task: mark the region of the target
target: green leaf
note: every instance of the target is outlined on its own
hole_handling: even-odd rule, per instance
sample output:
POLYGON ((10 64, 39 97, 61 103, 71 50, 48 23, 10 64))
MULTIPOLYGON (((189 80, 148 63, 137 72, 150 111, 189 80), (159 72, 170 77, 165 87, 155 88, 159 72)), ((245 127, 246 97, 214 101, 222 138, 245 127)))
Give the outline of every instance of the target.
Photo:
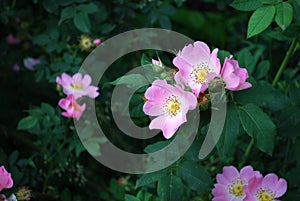
POLYGON ((60 24, 63 23, 65 20, 73 18, 73 17, 75 13, 75 8, 72 6, 68 6, 70 7, 67 7, 62 10, 60 19, 58 23, 58 25, 62 25, 60 24))
POLYGON ((169 4, 163 4, 160 8, 159 6, 159 11, 163 14, 167 15, 171 15, 175 13, 176 11, 175 7, 169 4))
POLYGON ((165 176, 160 179, 158 183, 157 190, 157 192, 161 201, 181 201, 184 191, 184 186, 180 178, 174 175, 168 175, 170 176, 165 176))
POLYGON ((151 144, 147 146, 146 147, 144 150, 146 153, 150 153, 155 152, 167 146, 170 142, 171 141, 158 141, 158 142, 151 144))
POLYGON ((244 129, 255 141, 255 143, 260 150, 270 155, 272 155, 274 144, 275 128, 276 128, 274 124, 268 115, 263 112, 259 107, 253 104, 249 104, 243 107, 240 107, 239 111, 239 115, 242 125, 244 129))
POLYGON ((293 104, 298 105, 300 106, 300 87, 298 83, 298 87, 295 81, 294 83, 291 84, 289 92, 290 99, 293 104))
POLYGON ((245 90, 234 92, 234 96, 236 101, 242 105, 245 105, 249 103, 254 103, 260 106, 265 106, 271 102, 273 98, 272 92, 273 94, 274 89, 269 83, 264 81, 260 81, 252 86, 251 88, 245 90))
POLYGON ((115 81, 106 83, 109 84, 114 85, 125 84, 129 88, 140 87, 144 86, 148 84, 148 82, 144 76, 140 74, 129 74, 131 75, 127 75, 117 78, 115 81))
POLYGON ((32 128, 38 123, 38 119, 36 117, 32 116, 28 116, 20 120, 20 122, 18 124, 17 129, 22 130, 28 130, 32 128))
POLYGON ((125 201, 141 201, 141 200, 132 195, 128 194, 125 194, 125 201))
POLYGON ((239 64, 240 67, 248 69, 247 70, 249 75, 253 75, 252 74, 254 70, 255 66, 254 58, 250 51, 246 48, 243 49, 239 52, 237 57, 239 64))
POLYGON ((255 10, 263 5, 260 1, 256 0, 235 0, 229 5, 232 6, 234 8, 238 10, 245 11, 251 11, 255 10))
POLYGON ((73 20, 74 24, 78 30, 79 30, 85 33, 89 33, 90 32, 90 28, 91 26, 89 18, 87 14, 88 13, 78 12, 74 15, 74 16, 73 20))
POLYGON ((283 30, 284 30, 291 24, 293 17, 293 9, 291 5, 289 3, 285 2, 282 2, 276 5, 276 10, 275 21, 279 27, 283 30))
POLYGON ((187 161, 185 161, 177 167, 177 174, 184 182, 187 186, 193 190, 200 192, 206 192, 212 184, 212 181, 209 174, 199 163, 195 162, 187 161))
POLYGON ((226 120, 224 126, 222 135, 218 144, 218 148, 220 153, 224 156, 231 156, 234 154, 235 148, 238 142, 237 139, 240 129, 240 119, 239 121, 237 106, 234 104, 228 104, 226 114, 226 120))
POLYGON ((264 5, 256 10, 251 16, 248 24, 247 37, 248 38, 249 38, 260 33, 266 29, 271 23, 273 19, 275 12, 275 6, 271 5, 264 5))
POLYGON ((16 150, 17 151, 13 151, 10 155, 8 159, 8 162, 10 166, 15 166, 15 162, 16 163, 19 156, 19 152, 16 150))
POLYGON ((77 6, 76 9, 83 12, 83 13, 87 13, 89 14, 97 12, 99 9, 97 5, 93 3, 90 3, 86 4, 82 4, 77 6))
POLYGON ((161 27, 165 29, 171 29, 171 22, 168 16, 162 15, 159 17, 159 22, 161 27))
POLYGON ((150 198, 152 198, 152 194, 144 190, 140 190, 137 194, 137 196, 136 197, 143 201, 152 201, 150 200, 154 201, 154 200, 150 198))
POLYGON ((43 6, 47 12, 52 13, 53 13, 58 10, 59 4, 56 2, 58 1, 52 0, 43 0, 43 6))
POLYGON ((143 186, 145 186, 157 181, 161 178, 165 176, 169 171, 169 168, 168 168, 154 172, 142 175, 136 182, 136 188, 143 186))
POLYGON ((46 103, 42 103, 41 106, 42 111, 47 114, 52 115, 56 114, 55 113, 55 110, 50 104, 46 103))
POLYGON ((265 78, 268 74, 269 69, 270 71, 270 62, 268 60, 264 60, 262 61, 258 64, 258 65, 255 70, 254 76, 256 79, 260 79, 265 78))
POLYGON ((266 4, 275 4, 280 0, 259 0, 261 3, 266 4))

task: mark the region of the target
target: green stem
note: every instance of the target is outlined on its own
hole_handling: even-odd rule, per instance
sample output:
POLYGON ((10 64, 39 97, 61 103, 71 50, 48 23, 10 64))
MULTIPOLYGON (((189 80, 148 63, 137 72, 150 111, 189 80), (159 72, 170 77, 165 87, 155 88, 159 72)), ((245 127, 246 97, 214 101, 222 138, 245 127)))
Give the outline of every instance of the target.
POLYGON ((272 85, 274 88, 277 84, 283 72, 286 67, 289 60, 293 54, 295 50, 297 44, 298 38, 297 36, 292 42, 290 47, 287 52, 285 57, 284 58, 284 59, 281 64, 272 83, 272 85))
POLYGON ((246 163, 248 159, 249 155, 251 151, 255 141, 254 142, 254 138, 252 138, 246 150, 245 155, 245 162, 243 163, 246 163))

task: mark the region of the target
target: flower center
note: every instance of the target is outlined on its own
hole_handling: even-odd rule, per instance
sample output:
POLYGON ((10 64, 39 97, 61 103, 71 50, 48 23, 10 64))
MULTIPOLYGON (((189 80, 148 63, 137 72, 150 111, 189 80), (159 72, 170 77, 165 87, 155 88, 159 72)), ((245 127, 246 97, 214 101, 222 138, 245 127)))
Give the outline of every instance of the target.
POLYGON ((178 97, 174 95, 172 95, 170 96, 164 100, 163 107, 162 105, 162 110, 168 115, 172 117, 177 115, 180 110, 181 107, 179 101, 178 102, 178 97))
POLYGON ((272 191, 271 191, 267 189, 260 189, 257 194, 257 196, 256 194, 257 198, 261 201, 274 201, 274 197, 275 197, 272 191))
POLYGON ((83 88, 82 84, 71 84, 71 87, 75 90, 82 90, 83 88))
POLYGON ((193 80, 195 82, 198 84, 200 84, 206 81, 207 74, 209 73, 208 68, 208 67, 207 63, 203 62, 202 63, 197 65, 193 66, 193 69, 190 75, 190 76, 193 80))
POLYGON ((229 189, 230 193, 234 195, 239 197, 244 196, 243 187, 244 185, 242 181, 241 180, 238 180, 234 181, 231 185, 229 189))

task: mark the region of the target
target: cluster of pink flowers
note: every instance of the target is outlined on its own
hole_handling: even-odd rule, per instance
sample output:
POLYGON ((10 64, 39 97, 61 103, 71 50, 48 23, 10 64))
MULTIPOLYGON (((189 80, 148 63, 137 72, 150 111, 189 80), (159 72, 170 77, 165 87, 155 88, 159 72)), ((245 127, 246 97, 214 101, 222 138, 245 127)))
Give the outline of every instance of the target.
MULTIPOLYGON (((151 116, 158 116, 157 118, 153 119, 150 125, 150 129, 161 129, 165 138, 169 139, 186 120, 186 115, 188 111, 196 108, 197 104, 197 98, 207 90, 210 82, 216 78, 220 79, 224 82, 226 90, 236 91, 246 89, 252 86, 250 83, 246 82, 248 75, 246 68, 240 68, 238 62, 232 59, 232 55, 230 58, 226 58, 222 67, 219 58, 217 57, 218 49, 215 49, 211 52, 210 48, 203 42, 198 41, 193 44, 189 44, 182 49, 173 60, 173 64, 178 68, 178 72, 174 75, 175 86, 169 84, 165 81, 161 80, 156 80, 151 87, 146 90, 145 97, 147 100, 143 108, 144 113, 151 116), (186 88, 190 88, 191 92, 185 91, 186 88)), ((152 59, 152 63, 157 66, 163 67, 163 64, 159 61, 152 59)))
POLYGON ((68 96, 66 98, 62 98, 58 103, 61 108, 65 110, 62 114, 63 116, 71 118, 75 118, 79 120, 85 110, 86 106, 85 104, 81 105, 78 103, 80 99, 84 96, 87 96, 91 98, 96 98, 99 94, 98 89, 99 88, 95 86, 91 86, 91 82, 92 82, 90 75, 87 74, 83 75, 79 73, 74 74, 72 77, 65 73, 64 73, 60 76, 62 77, 57 77, 56 80, 57 85, 63 88, 63 92, 68 96))
POLYGON ((227 166, 223 168, 223 173, 217 175, 217 183, 212 191, 214 197, 211 201, 275 201, 279 201, 278 198, 282 196, 286 192, 287 188, 287 184, 286 180, 281 178, 279 179, 277 175, 272 173, 268 174, 264 177, 258 171, 254 171, 252 167, 250 166, 243 167, 239 172, 235 167, 231 166, 227 166))

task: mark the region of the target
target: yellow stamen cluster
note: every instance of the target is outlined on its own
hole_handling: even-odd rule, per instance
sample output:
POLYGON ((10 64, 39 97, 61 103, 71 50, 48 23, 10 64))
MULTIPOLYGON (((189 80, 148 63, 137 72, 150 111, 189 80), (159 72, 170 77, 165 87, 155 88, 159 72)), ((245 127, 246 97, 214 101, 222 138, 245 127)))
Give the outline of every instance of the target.
POLYGON ((163 104, 162 109, 165 113, 171 117, 173 117, 177 115, 181 108, 180 102, 178 101, 178 97, 174 95, 172 95, 170 96, 163 101, 163 104))
POLYGON ((200 84, 206 81, 207 74, 209 73, 208 68, 208 67, 207 63, 203 62, 201 63, 193 66, 193 69, 190 75, 190 76, 193 80, 195 83, 200 84))
POLYGON ((261 189, 257 192, 257 196, 256 194, 257 198, 261 201, 273 201, 275 200, 275 196, 274 196, 273 192, 267 189, 261 189))
POLYGON ((238 181, 233 182, 230 187, 229 190, 230 193, 236 196, 240 197, 245 195, 243 191, 243 187, 244 185, 242 181, 240 180, 236 180, 238 181))
POLYGON ((79 90, 83 89, 83 88, 82 84, 71 84, 71 87, 75 90, 79 90))

